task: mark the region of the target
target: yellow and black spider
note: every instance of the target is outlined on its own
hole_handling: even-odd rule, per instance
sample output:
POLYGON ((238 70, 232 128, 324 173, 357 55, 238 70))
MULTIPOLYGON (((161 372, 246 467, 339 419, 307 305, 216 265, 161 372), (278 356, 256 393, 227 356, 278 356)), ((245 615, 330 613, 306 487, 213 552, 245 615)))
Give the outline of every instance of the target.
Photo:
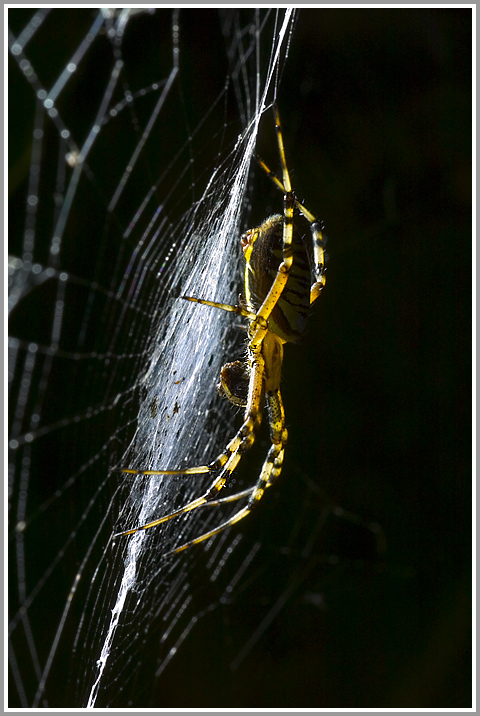
POLYGON ((165 554, 167 556, 180 552, 217 534, 247 516, 281 472, 287 435, 284 410, 280 390, 280 382, 284 343, 296 340, 304 331, 309 307, 318 297, 325 284, 324 241, 321 224, 294 196, 286 163, 278 109, 274 107, 277 138, 283 177, 283 184, 259 158, 259 163, 284 195, 284 214, 270 216, 257 228, 248 230, 241 238, 245 261, 245 296, 238 307, 193 297, 183 297, 188 300, 239 314, 249 320, 246 360, 229 363, 222 367, 218 391, 233 403, 245 408, 243 424, 222 453, 209 465, 192 467, 184 470, 150 470, 122 469, 124 473, 150 475, 212 474, 214 480, 204 494, 180 508, 149 523, 118 534, 123 536, 154 527, 206 504, 216 505, 248 497, 246 505, 217 527, 165 554), (219 498, 220 491, 229 481, 243 453, 252 446, 261 422, 263 407, 266 402, 269 418, 271 445, 259 476, 254 486, 230 496, 219 498), (293 222, 295 209, 308 220, 311 232, 312 246, 294 229, 293 222))

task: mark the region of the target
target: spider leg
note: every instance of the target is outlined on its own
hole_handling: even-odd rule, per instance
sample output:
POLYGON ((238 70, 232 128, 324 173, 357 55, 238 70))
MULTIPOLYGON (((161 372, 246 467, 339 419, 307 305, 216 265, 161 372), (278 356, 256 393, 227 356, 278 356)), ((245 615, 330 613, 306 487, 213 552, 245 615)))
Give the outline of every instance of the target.
MULTIPOLYGON (((266 164, 261 158, 260 156, 256 155, 257 161, 261 167, 283 194, 286 191, 284 186, 274 173, 266 164)), ((298 199, 294 198, 295 205, 302 215, 311 223, 315 222, 316 220, 314 216, 305 206, 300 203, 298 199)))
POLYGON ((278 389, 266 395, 267 404, 270 420, 271 439, 272 443, 255 486, 234 495, 214 501, 210 504, 216 504, 233 501, 251 495, 245 507, 235 513, 227 520, 215 528, 203 534, 164 554, 163 557, 171 556, 185 550, 210 538, 238 522, 248 515, 261 499, 267 487, 271 486, 281 473, 284 455, 284 450, 287 439, 287 432, 285 428, 285 416, 280 392, 278 389))
POLYGON ((231 495, 212 501, 205 503, 205 506, 218 506, 222 504, 231 502, 236 501, 245 497, 251 494, 255 488, 254 486, 246 489, 238 493, 231 495))
POLYGON ((187 296, 182 296, 183 299, 200 304, 218 308, 229 312, 233 312, 237 314, 252 320, 256 318, 256 314, 248 310, 242 306, 234 306, 227 304, 221 303, 199 298, 187 296))
MULTIPOLYGON (((311 286, 310 300, 311 305, 317 299, 325 285, 325 239, 322 229, 322 222, 314 217, 312 213, 295 198, 294 199, 295 206, 310 224, 310 228, 312 236, 313 256, 313 269, 316 281, 311 286)), ((258 156, 257 160, 261 166, 280 190, 285 194, 285 189, 282 183, 258 156)))
POLYGON ((210 538, 236 523, 248 515, 250 511, 247 506, 238 512, 234 514, 231 518, 214 529, 196 538, 185 543, 181 546, 165 553, 161 556, 164 558, 177 554, 189 548, 190 547, 210 538))
POLYGON ((314 272, 316 280, 311 286, 310 299, 311 304, 317 299, 325 285, 325 261, 324 238, 322 230, 322 223, 318 220, 314 220, 310 225, 312 236, 313 249, 314 267, 314 272))
POLYGON ((285 426, 285 414, 280 391, 278 388, 266 395, 269 417, 272 446, 270 450, 271 455, 267 456, 267 464, 271 459, 271 465, 266 486, 269 487, 279 476, 282 468, 284 451, 288 436, 288 433, 285 426))
POLYGON ((219 455, 210 465, 193 467, 182 470, 151 470, 145 471, 129 469, 123 469, 122 471, 130 474, 161 475, 169 475, 219 473, 210 486, 201 496, 172 512, 146 524, 114 535, 115 536, 125 536, 157 526, 173 518, 186 513, 214 500, 222 488, 226 485, 237 466, 243 453, 253 445, 261 420, 264 395, 264 384, 265 362, 260 352, 251 357, 251 366, 249 391, 243 424, 234 437, 228 444, 224 452, 219 455))
POLYGON ((289 174, 286 162, 279 114, 276 106, 274 107, 277 138, 283 174, 284 202, 283 245, 282 249, 283 259, 278 267, 276 276, 271 286, 250 327, 250 340, 249 349, 254 352, 260 349, 268 329, 267 321, 281 296, 287 283, 293 260, 292 240, 293 236, 293 220, 295 200, 291 187, 289 174))
MULTIPOLYGON (((325 284, 325 262, 324 239, 321 221, 317 220, 312 213, 297 200, 293 195, 285 157, 282 132, 278 110, 275 104, 274 108, 278 143, 282 167, 283 184, 258 156, 257 160, 262 168, 284 195, 285 210, 284 237, 284 260, 278 270, 286 273, 285 281, 281 283, 278 276, 271 289, 278 283, 282 290, 287 278, 290 265, 286 260, 291 253, 293 214, 294 205, 300 211, 310 224, 312 236, 313 254, 313 269, 315 280, 311 287, 310 298, 311 305, 318 298, 325 284), (286 263, 286 268, 281 267, 286 263)), ((275 305, 275 301, 270 311, 261 314, 266 319, 275 305)), ((270 293, 265 300, 262 309, 270 298, 270 293)))
MULTIPOLYGON (((294 197, 294 203, 296 207, 309 223, 312 236, 313 258, 313 271, 315 280, 311 287, 310 298, 310 305, 317 299, 326 283, 325 278, 325 238, 323 232, 323 226, 321 221, 315 218, 313 214, 294 197)), ((285 194, 285 189, 282 183, 259 157, 256 157, 260 165, 280 190, 285 194)))

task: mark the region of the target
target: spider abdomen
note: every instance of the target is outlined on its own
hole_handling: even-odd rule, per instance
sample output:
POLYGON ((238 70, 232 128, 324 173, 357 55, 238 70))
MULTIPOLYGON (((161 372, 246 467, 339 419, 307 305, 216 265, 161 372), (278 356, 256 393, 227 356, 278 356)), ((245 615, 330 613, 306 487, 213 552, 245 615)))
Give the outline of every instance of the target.
MULTIPOLYGON (((246 262, 245 277, 245 291, 247 303, 253 311, 258 311, 275 280, 279 266, 283 259, 283 234, 284 218, 280 215, 273 215, 267 219, 257 228, 248 231, 242 238, 246 262)), ((280 297, 272 310, 268 320, 268 328, 286 342, 295 341, 304 333, 310 303, 310 295, 311 275, 309 259, 304 243, 298 232, 294 230, 291 247, 293 259, 287 283, 280 297)))

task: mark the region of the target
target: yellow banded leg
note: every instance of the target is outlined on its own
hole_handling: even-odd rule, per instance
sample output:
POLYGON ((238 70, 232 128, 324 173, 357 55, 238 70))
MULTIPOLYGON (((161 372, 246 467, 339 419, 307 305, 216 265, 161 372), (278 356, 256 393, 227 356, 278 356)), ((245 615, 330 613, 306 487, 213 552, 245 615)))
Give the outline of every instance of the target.
POLYGON ((222 498, 205 503, 205 506, 209 507, 210 506, 218 506, 227 503, 236 501, 249 496, 255 488, 254 487, 250 487, 240 492, 232 494, 222 498))
POLYGON ((284 189, 285 193, 291 193, 291 184, 286 161, 284 149, 283 138, 281 127, 280 118, 277 106, 275 104, 274 108, 275 120, 277 137, 277 141, 279 148, 280 158, 282 166, 283 182, 284 189))
POLYGON ((192 546, 200 543, 214 536, 244 518, 249 514, 250 510, 247 507, 234 514, 231 518, 214 529, 196 538, 185 543, 181 546, 165 553, 162 557, 164 558, 178 553, 187 549, 192 546))
POLYGON ((212 301, 195 297, 187 296, 182 296, 181 298, 188 301, 212 307, 218 308, 225 311, 235 313, 250 320, 254 320, 256 318, 256 314, 252 312, 247 310, 245 307, 236 305, 235 306, 227 304, 212 301))
POLYGON ((316 220, 311 223, 311 228, 313 248, 314 271, 316 282, 311 286, 310 301, 311 304, 317 299, 325 285, 325 265, 324 235, 323 237, 321 222, 316 220))
POLYGON ((280 391, 278 389, 266 395, 269 417, 271 438, 272 444, 268 453, 261 472, 247 506, 251 508, 261 499, 266 488, 272 485, 281 473, 283 463, 285 446, 287 441, 288 435, 285 425, 285 415, 280 391))
MULTIPOLYGON (((283 176, 284 204, 283 246, 282 247, 283 259, 278 268, 276 276, 269 291, 257 313, 256 320, 252 322, 250 347, 253 351, 260 346, 266 334, 265 324, 281 296, 287 283, 293 260, 292 242, 293 238, 293 220, 295 200, 291 187, 290 179, 286 162, 279 114, 276 106, 274 106, 277 137, 283 176)), ((267 169, 268 173, 273 177, 272 173, 267 169)))
POLYGON ((276 390, 266 396, 269 413, 272 444, 265 461, 260 475, 254 487, 224 498, 213 501, 207 504, 217 505, 237 500, 250 495, 247 505, 229 518, 224 523, 175 549, 168 552, 162 556, 166 557, 176 554, 212 537, 238 522, 247 516, 262 497, 266 488, 270 486, 281 473, 287 436, 284 412, 280 391, 276 390))
POLYGON ((285 426, 285 414, 282 400, 280 390, 278 389, 267 395, 267 403, 268 407, 271 438, 273 444, 271 450, 277 445, 281 445, 281 461, 278 457, 276 462, 273 466, 270 478, 267 486, 270 486, 280 474, 283 462, 283 454, 288 437, 288 433, 285 426))
MULTIPOLYGON (((291 191, 291 185, 285 157, 282 132, 280 122, 278 110, 275 105, 274 109, 276 124, 277 138, 282 166, 283 183, 278 179, 272 171, 261 158, 257 156, 257 161, 276 186, 283 192, 285 199, 291 202, 293 217, 293 209, 295 206, 311 225, 315 282, 311 286, 310 301, 311 305, 318 297, 325 284, 325 270, 324 239, 321 222, 317 220, 313 214, 294 197, 291 191)), ((285 205, 285 218, 287 223, 289 214, 285 205)), ((288 236, 284 238, 284 248, 288 242, 288 236)), ((268 318, 269 314, 263 313, 264 318, 268 318)))
POLYGON ((292 191, 290 179, 286 161, 280 119, 278 109, 275 104, 274 108, 277 137, 282 168, 284 191, 284 216, 283 239, 283 264, 280 265, 279 270, 287 274, 287 279, 293 260, 292 244, 293 234, 293 220, 295 201, 292 191))

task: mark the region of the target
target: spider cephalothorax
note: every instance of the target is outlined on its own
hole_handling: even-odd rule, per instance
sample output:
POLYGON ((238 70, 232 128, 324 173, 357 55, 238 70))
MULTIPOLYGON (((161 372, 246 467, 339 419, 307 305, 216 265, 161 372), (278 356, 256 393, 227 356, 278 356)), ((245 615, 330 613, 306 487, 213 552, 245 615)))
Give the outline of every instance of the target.
POLYGON ((258 227, 247 231, 241 238, 245 261, 245 295, 240 304, 233 306, 193 297, 184 297, 188 300, 236 313, 249 321, 246 360, 223 365, 217 390, 234 404, 244 408, 243 424, 221 454, 211 464, 180 470, 152 470, 122 469, 125 473, 150 475, 211 474, 214 480, 204 494, 180 508, 149 523, 120 534, 127 535, 152 527, 204 505, 246 499, 246 505, 215 528, 169 552, 165 556, 177 553, 218 533, 246 516, 281 472, 287 435, 284 410, 280 390, 280 382, 284 343, 297 340, 304 331, 310 306, 318 297, 325 284, 324 241, 321 224, 294 196, 286 163, 278 111, 275 107, 276 130, 283 177, 283 184, 259 158, 259 163, 284 195, 284 214, 271 215, 258 227), (264 405, 268 411, 271 445, 255 485, 240 492, 220 499, 221 490, 229 481, 243 453, 252 446, 261 422, 264 405), (302 215, 309 222, 311 237, 309 242, 294 230, 294 212, 302 215))

